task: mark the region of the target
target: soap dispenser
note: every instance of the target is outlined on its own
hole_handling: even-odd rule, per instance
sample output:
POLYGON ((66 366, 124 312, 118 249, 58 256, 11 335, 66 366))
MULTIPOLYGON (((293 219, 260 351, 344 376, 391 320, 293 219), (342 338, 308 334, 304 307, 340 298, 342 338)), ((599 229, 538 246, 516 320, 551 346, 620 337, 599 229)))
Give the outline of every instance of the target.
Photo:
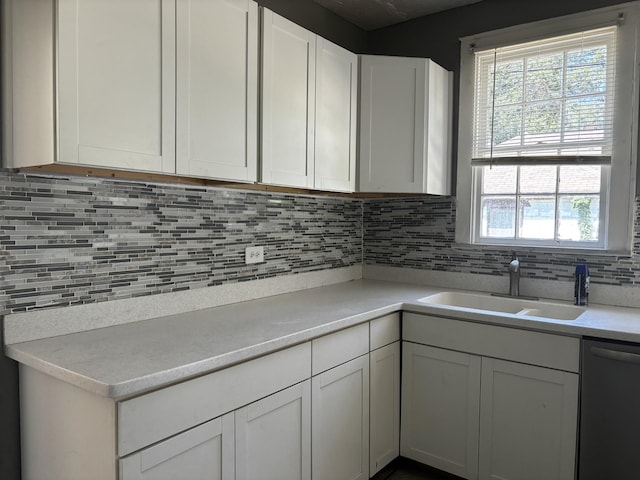
POLYGON ((574 291, 575 305, 579 305, 584 306, 588 305, 589 289, 589 284, 590 282, 588 264, 577 264, 575 270, 575 282, 574 291))

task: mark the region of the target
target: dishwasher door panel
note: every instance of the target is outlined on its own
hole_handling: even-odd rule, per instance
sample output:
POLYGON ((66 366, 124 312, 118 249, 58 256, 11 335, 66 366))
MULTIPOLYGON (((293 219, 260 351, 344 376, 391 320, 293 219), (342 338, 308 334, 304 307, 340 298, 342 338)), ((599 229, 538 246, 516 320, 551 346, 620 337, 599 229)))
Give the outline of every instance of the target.
POLYGON ((579 480, 627 480, 640 477, 640 345, 621 342, 587 339, 583 340, 582 357, 579 475, 579 480))

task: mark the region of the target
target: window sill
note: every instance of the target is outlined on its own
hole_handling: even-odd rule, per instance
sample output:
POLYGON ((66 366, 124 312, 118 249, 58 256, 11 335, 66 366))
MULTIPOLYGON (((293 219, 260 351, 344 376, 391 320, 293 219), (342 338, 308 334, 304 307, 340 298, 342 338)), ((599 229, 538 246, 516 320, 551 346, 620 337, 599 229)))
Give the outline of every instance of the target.
POLYGON ((478 243, 467 243, 455 242, 451 248, 455 251, 467 251, 471 249, 485 251, 494 251, 498 250, 508 252, 514 251, 517 253, 531 252, 537 254, 542 254, 546 253, 555 254, 575 255, 583 257, 593 256, 618 257, 631 257, 631 251, 623 250, 617 250, 595 249, 545 246, 516 245, 478 243))

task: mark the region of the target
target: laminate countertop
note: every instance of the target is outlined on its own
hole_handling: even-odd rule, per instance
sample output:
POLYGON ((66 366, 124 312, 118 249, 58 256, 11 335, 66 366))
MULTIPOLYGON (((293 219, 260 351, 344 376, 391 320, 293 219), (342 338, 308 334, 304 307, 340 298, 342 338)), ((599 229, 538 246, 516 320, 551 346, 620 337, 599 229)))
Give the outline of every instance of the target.
POLYGON ((357 280, 185 313, 5 346, 6 355, 23 364, 101 396, 117 399, 133 396, 279 350, 384 315, 400 310, 574 336, 587 336, 636 342, 640 342, 640 309, 597 305, 591 305, 575 320, 567 321, 480 311, 472 308, 447 308, 421 302, 420 299, 449 289, 374 280, 357 280))

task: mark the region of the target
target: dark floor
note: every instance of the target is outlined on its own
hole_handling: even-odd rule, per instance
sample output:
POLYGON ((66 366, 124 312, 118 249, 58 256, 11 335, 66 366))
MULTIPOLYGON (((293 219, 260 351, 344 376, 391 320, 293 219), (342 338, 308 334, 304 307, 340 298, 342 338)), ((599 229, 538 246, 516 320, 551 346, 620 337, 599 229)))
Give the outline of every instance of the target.
POLYGON ((459 480, 461 478, 404 458, 397 458, 370 480, 459 480))

